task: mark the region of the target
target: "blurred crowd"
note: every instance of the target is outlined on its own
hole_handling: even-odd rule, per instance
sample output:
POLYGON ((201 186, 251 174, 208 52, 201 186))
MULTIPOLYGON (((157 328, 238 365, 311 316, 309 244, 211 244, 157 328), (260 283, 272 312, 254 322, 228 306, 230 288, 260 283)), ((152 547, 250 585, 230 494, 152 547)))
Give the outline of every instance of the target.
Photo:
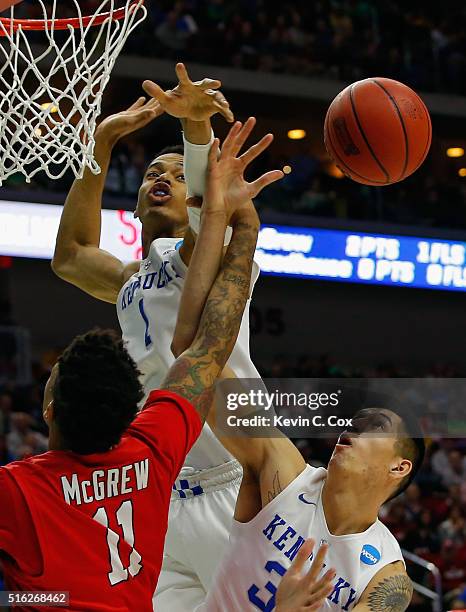
MULTIPOLYGON (((383 506, 381 518, 393 532, 403 548, 435 564, 440 570, 445 598, 444 609, 457 610, 466 608, 466 439, 433 439, 429 441, 426 462, 414 482, 402 496, 383 506)), ((41 364, 35 363, 33 369, 33 382, 26 386, 19 386, 7 381, 0 385, 0 465, 46 451, 47 445, 47 432, 42 417, 42 395, 49 371, 59 352, 55 350, 45 355, 41 364)), ((263 377, 396 377, 410 374, 388 364, 382 364, 372 369, 356 369, 341 365, 327 355, 315 356, 302 355, 293 359, 284 355, 275 357, 270 363, 258 365, 263 377)), ((332 452, 334 440, 320 438, 294 440, 307 462, 317 466, 326 464, 332 452)), ((408 564, 410 577, 429 588, 434 588, 432 576, 417 565, 408 564)), ((461 374, 449 365, 437 365, 425 374, 435 377, 454 377, 461 374)), ((420 612, 431 609, 431 605, 422 597, 415 593, 411 609, 420 612)))
MULTIPOLYGON (((318 0, 314 2, 291 0, 281 3, 271 3, 264 0, 158 0, 146 3, 149 17, 129 39, 126 45, 126 53, 228 66, 260 71, 332 78, 351 81, 371 75, 391 77, 405 82, 418 89, 466 94, 466 7, 464 3, 453 0, 436 3, 413 0, 408 5, 400 0, 318 0)), ((15 9, 18 17, 43 17, 41 6, 36 0, 25 0, 15 9)), ((108 10, 110 2, 103 6, 103 0, 84 0, 79 2, 83 14, 93 14, 97 9, 108 10)), ((73 8, 67 3, 57 3, 56 17, 69 17, 73 8)), ((124 2, 120 0, 114 6, 122 6, 124 2)), ((44 2, 48 8, 52 2, 44 2)))
POLYGON ((464 3, 447 0, 441 4, 414 1, 407 4, 397 0, 319 0, 315 2, 292 0, 282 3, 273 3, 262 0, 162 0, 148 4, 149 19, 127 43, 126 52, 175 59, 182 57, 187 60, 269 72, 325 77, 351 81, 370 75, 382 75, 403 81, 418 89, 466 93, 466 8, 464 3))

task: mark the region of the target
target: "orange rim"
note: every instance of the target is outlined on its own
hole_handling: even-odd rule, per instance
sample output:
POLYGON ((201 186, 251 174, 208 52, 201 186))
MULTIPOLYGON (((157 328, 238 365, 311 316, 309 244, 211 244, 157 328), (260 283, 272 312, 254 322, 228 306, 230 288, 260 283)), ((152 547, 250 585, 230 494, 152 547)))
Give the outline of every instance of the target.
POLYGON ((103 24, 110 16, 113 22, 124 18, 128 11, 136 10, 137 6, 142 6, 145 0, 133 0, 128 8, 123 7, 112 12, 106 12, 91 16, 86 16, 81 18, 55 19, 44 20, 0 18, 0 22, 5 27, 6 33, 0 26, 0 36, 5 36, 10 30, 16 31, 21 27, 22 30, 33 30, 37 31, 49 29, 60 30, 66 30, 70 26, 76 30, 89 25, 96 26, 103 24))

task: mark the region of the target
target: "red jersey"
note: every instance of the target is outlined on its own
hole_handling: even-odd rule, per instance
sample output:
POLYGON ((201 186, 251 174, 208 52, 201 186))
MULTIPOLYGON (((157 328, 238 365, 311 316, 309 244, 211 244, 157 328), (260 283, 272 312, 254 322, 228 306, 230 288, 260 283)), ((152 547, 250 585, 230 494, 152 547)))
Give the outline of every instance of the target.
MULTIPOLYGON (((0 468, 0 550, 7 555, 2 562, 7 589, 25 591, 69 591, 71 611, 152 612, 152 598, 160 571, 172 487, 188 452, 201 432, 202 425, 198 414, 188 401, 171 392, 156 391, 151 393, 144 408, 136 417, 116 447, 105 453, 81 455, 68 451, 53 451, 0 468)), ((39 607, 41 612, 58 608, 39 607)))

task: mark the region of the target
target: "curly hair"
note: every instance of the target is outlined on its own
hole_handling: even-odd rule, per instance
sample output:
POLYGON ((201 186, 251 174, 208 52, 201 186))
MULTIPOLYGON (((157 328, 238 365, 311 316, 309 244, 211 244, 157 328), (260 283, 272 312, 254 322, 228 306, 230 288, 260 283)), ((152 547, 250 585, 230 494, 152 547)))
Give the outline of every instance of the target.
POLYGON ((67 448, 79 454, 106 452, 120 441, 122 435, 134 418, 138 410, 138 404, 144 395, 139 379, 140 374, 135 364, 118 335, 112 330, 95 329, 75 338, 59 358, 57 377, 53 386, 54 409, 54 419, 67 448))

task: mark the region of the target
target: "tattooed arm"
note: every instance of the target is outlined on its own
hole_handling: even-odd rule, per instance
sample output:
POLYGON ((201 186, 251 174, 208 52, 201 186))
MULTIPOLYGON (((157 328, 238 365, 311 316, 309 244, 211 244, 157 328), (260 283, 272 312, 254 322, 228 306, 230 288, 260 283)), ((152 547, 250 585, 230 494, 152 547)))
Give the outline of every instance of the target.
POLYGON ((173 354, 177 357, 191 344, 198 328, 201 315, 209 292, 217 274, 222 253, 218 246, 218 240, 223 247, 225 225, 233 214, 241 208, 250 208, 254 215, 252 200, 268 185, 282 177, 283 173, 277 170, 266 173, 256 180, 250 183, 245 180, 244 175, 250 163, 268 148, 274 138, 270 133, 240 155, 240 151, 251 134, 255 124, 255 119, 250 117, 243 126, 239 121, 235 123, 223 143, 220 153, 216 139, 210 151, 205 194, 202 207, 201 228, 191 260, 189 269, 179 307, 177 322, 171 347, 173 354))
POLYGON ((403 563, 400 561, 388 565, 383 568, 372 578, 354 609, 354 612, 403 612, 407 610, 412 598, 413 590, 412 584, 407 574, 403 563))
POLYGON ((254 209, 249 208, 239 212, 232 222, 233 228, 233 236, 222 265, 208 296, 195 337, 190 347, 178 358, 170 369, 161 388, 175 392, 189 400, 197 411, 204 422, 213 397, 213 385, 224 366, 235 344, 248 296, 253 257, 259 229, 259 220, 254 209))

